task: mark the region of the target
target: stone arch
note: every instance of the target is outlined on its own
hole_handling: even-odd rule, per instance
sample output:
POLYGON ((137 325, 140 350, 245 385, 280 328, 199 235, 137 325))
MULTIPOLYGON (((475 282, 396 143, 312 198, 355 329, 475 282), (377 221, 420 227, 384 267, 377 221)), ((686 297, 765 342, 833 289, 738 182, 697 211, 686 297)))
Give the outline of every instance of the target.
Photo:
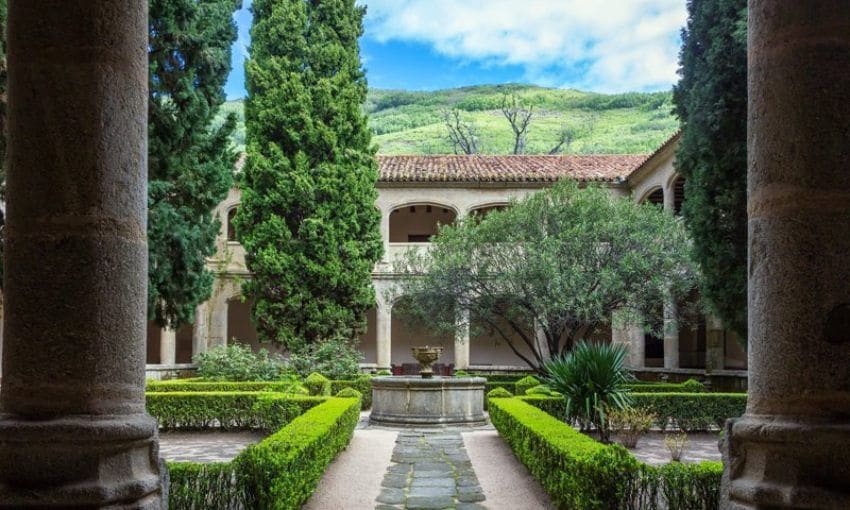
POLYGON ((439 225, 451 224, 458 219, 460 215, 458 209, 450 205, 438 202, 426 200, 415 200, 389 207, 389 243, 422 243, 429 242, 430 238, 438 232, 439 225))
POLYGON ((494 210, 502 210, 510 206, 510 203, 506 201, 497 201, 495 202, 488 202, 474 205, 468 208, 467 212, 467 216, 477 215, 482 218, 494 210))
POLYGON ((650 188, 643 193, 637 201, 638 204, 649 202, 663 207, 664 203, 664 189, 661 185, 657 185, 650 188))

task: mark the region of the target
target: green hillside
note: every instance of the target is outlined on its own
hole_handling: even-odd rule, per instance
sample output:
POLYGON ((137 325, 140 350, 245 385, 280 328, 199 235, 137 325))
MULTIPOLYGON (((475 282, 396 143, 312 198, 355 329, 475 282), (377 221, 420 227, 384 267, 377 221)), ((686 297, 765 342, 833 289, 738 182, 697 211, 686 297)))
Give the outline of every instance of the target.
MULTIPOLYGON (((604 153, 645 153, 653 151, 679 127, 672 113, 671 92, 606 94, 529 86, 501 86, 481 86, 426 92, 371 90, 365 107, 381 154, 441 154, 452 153, 441 114, 445 109, 456 108, 461 110, 465 119, 473 124, 478 132, 481 151, 486 154, 507 154, 512 148, 512 133, 509 124, 499 109, 505 90, 515 90, 525 103, 534 106, 534 117, 529 130, 527 153, 547 153, 556 143, 563 128, 569 128, 574 134, 574 140, 566 152, 583 154, 604 153)), ((230 101, 224 105, 224 111, 238 113, 240 124, 233 141, 241 151, 244 146, 243 101, 230 101)))

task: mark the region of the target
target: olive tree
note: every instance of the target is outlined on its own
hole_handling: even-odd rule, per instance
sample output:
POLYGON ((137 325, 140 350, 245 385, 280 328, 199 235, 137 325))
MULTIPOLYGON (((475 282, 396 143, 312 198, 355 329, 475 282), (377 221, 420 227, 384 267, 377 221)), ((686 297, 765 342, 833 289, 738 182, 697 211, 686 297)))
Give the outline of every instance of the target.
POLYGON ((651 204, 639 205, 626 198, 616 198, 607 189, 596 186, 584 188, 569 180, 481 218, 476 216, 442 228, 429 247, 409 250, 396 264, 395 270, 401 275, 391 293, 406 296, 393 312, 406 320, 440 330, 458 332, 459 328, 485 328, 496 333, 527 365, 539 371, 547 359, 568 352, 580 340, 588 338, 617 318, 616 328, 654 313, 666 300, 679 300, 693 289, 695 277, 689 255, 689 242, 681 221, 651 204))

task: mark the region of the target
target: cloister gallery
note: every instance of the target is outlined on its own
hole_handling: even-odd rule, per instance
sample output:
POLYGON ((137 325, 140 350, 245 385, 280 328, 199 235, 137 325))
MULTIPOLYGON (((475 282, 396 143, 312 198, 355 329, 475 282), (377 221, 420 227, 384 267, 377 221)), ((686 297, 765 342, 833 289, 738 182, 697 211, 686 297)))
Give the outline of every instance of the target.
MULTIPOLYGON (((457 368, 497 372, 525 370, 529 369, 495 333, 482 332, 472 339, 468 333, 452 338, 409 325, 392 314, 393 302, 404 297, 393 295, 395 272, 393 263, 405 249, 426 248, 430 238, 440 227, 468 215, 481 215, 565 178, 601 185, 617 196, 654 204, 678 215, 683 198, 683 179, 676 174, 674 163, 678 133, 649 156, 618 155, 566 156, 379 156, 380 177, 376 207, 380 210, 384 257, 374 268, 372 279, 379 305, 368 313, 368 329, 361 339, 364 370, 382 370, 414 363, 410 347, 424 343, 443 346, 445 362, 457 368)), ((232 341, 275 350, 275 346, 259 344, 250 319, 250 304, 241 297, 241 282, 250 275, 245 266, 244 251, 236 239, 232 221, 240 202, 240 189, 234 188, 215 211, 221 222, 217 255, 209 260, 209 268, 217 274, 213 298, 199 307, 195 324, 176 331, 162 330, 149 323, 147 359, 149 375, 156 377, 188 367, 193 354, 232 341)), ((685 375, 730 371, 730 375, 745 376, 746 354, 734 332, 724 329, 719 320, 710 316, 678 328, 674 315, 659 310, 657 321, 667 320, 662 335, 649 334, 639 323, 612 329, 611 324, 594 334, 594 339, 628 344, 632 368, 679 370, 685 375)))
MULTIPOLYGON (((161 509, 168 489, 167 475, 159 456, 158 424, 145 412, 146 240, 146 181, 148 2, 124 0, 11 1, 8 16, 8 117, 6 265, 4 292, 3 378, 0 407, 0 506, 11 508, 74 508, 161 509)), ((850 124, 850 3, 843 0, 749 0, 749 145, 748 184, 749 264, 748 397, 745 415, 725 425, 723 509, 850 508, 850 233, 850 174, 847 170, 850 124)), ((627 168, 602 172, 598 176, 617 190, 616 175, 641 177, 627 168)), ((461 215, 470 209, 440 200, 437 209, 461 215)), ((671 181, 664 181, 664 202, 674 205, 671 181)), ((411 214, 409 200, 383 203, 388 212, 403 204, 411 214)), ((393 219, 383 220, 388 243, 393 219)), ((474 194, 496 191, 470 186, 474 194)), ((493 197, 479 203, 492 204, 505 200, 493 197)), ((385 190, 402 193, 385 182, 385 190)))

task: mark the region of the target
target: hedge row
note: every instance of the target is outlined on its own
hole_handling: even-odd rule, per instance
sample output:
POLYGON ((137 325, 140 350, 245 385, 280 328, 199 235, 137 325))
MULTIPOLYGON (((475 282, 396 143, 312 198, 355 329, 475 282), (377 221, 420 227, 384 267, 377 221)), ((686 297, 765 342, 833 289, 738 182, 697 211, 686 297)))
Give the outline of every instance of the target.
MULTIPOLYGON (((192 380, 184 379, 164 381, 148 381, 147 386, 147 391, 160 393, 167 392, 255 392, 262 391, 288 393, 292 390, 292 382, 228 382, 206 381, 197 378, 192 380)), ((350 387, 362 393, 363 397, 361 403, 364 410, 371 408, 372 397, 371 382, 369 375, 350 380, 330 380, 330 387, 328 395, 319 395, 324 396, 335 395, 344 388, 350 387)), ((323 383, 317 393, 324 391, 323 383)))
POLYGON ((687 432, 714 429, 722 429, 727 419, 739 417, 744 414, 748 396, 744 393, 632 393, 633 406, 645 408, 655 413, 657 417, 655 425, 664 430, 670 426, 675 426, 687 432))
POLYGON ((284 393, 291 390, 293 385, 291 382, 228 382, 206 381, 198 379, 187 380, 185 379, 175 379, 177 380, 159 381, 148 381, 146 391, 159 393, 168 392, 255 392, 263 391, 280 392, 284 393))
POLYGON ((150 392, 146 394, 146 405, 148 413, 155 417, 162 429, 205 429, 210 428, 233 429, 249 429, 276 430, 311 408, 323 402, 323 398, 300 396, 291 396, 279 393, 261 392, 150 392))
POLYGON ((360 406, 358 399, 342 398, 322 398, 322 403, 312 408, 261 442, 246 449, 232 462, 223 464, 169 463, 170 481, 169 507, 173 510, 237 509, 276 510, 292 510, 300 508, 312 494, 327 466, 349 442, 359 418, 360 406))
POLYGON ((701 393, 706 392, 706 388, 704 384, 693 379, 690 379, 681 383, 667 383, 645 382, 637 382, 625 385, 633 392, 646 393, 701 393))
POLYGON ((490 417, 493 424, 520 460, 540 482, 560 509, 604 510, 624 509, 657 510, 716 510, 719 503, 719 492, 722 464, 714 462, 656 467, 641 464, 621 445, 603 445, 582 434, 560 420, 518 398, 495 398, 490 401, 490 417))
MULTIPOLYGON (((721 429, 727 419, 739 417, 744 414, 747 398, 746 394, 740 393, 632 393, 633 406, 647 409, 656 415, 655 426, 663 430, 672 427, 677 427, 687 432, 721 429)), ((525 396, 520 399, 562 420, 566 418, 564 399, 560 397, 532 396, 525 396)))

